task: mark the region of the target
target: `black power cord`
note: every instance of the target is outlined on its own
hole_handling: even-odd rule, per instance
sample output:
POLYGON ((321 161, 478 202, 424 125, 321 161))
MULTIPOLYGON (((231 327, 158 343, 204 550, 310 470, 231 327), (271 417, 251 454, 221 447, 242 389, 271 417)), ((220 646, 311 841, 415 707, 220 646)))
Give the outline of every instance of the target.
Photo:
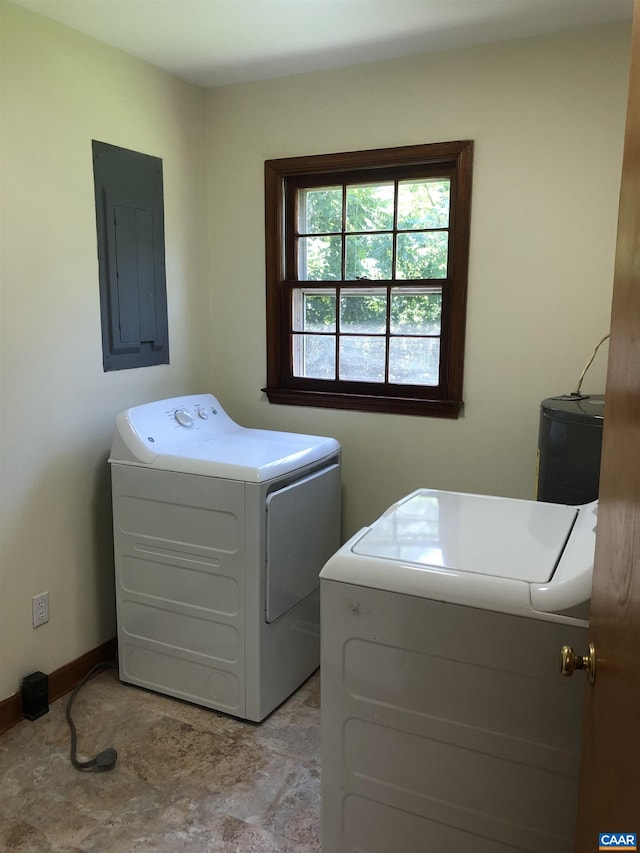
POLYGON ((117 751, 111 747, 100 752, 92 759, 85 761, 79 761, 77 757, 77 732, 71 716, 71 708, 79 691, 94 674, 104 669, 118 669, 118 664, 114 662, 103 662, 92 667, 72 692, 66 705, 66 717, 71 733, 70 761, 76 770, 86 770, 107 771, 114 768, 117 760, 117 751))

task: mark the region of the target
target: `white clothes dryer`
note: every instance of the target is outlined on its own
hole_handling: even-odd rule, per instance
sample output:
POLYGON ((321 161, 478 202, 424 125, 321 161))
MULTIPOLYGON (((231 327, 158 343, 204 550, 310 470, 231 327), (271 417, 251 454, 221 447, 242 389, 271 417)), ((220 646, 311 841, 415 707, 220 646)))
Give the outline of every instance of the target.
POLYGON ((242 428, 229 417, 213 395, 203 394, 162 400, 128 409, 117 417, 111 453, 119 672, 120 680, 257 722, 285 700, 319 665, 319 570, 340 544, 340 445, 334 438, 242 428))
POLYGON ((565 643, 585 653, 598 502, 579 507, 421 489, 393 505, 372 525, 360 531, 331 558, 321 572, 322 709, 322 845, 332 853, 516 853, 570 853, 573 849, 577 802, 583 678, 563 679, 558 669, 559 650, 565 643))

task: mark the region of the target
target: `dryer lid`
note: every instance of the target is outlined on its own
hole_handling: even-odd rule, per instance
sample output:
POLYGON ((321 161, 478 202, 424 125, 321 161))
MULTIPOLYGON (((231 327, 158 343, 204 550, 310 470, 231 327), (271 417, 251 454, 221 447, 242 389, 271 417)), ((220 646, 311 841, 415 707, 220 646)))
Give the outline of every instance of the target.
POLYGON ((545 583, 550 580, 560 559, 578 514, 578 508, 563 505, 481 495, 464 494, 425 489, 421 489, 393 506, 357 541, 352 550, 354 554, 385 559, 443 571, 470 573, 533 583, 545 583))

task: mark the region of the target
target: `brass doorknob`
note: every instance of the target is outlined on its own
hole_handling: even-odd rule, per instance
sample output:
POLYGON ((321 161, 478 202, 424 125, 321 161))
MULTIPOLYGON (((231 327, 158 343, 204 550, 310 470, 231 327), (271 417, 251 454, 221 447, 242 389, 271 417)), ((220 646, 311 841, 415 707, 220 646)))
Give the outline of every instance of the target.
POLYGON ((561 648, 560 655, 560 671, 562 675, 568 677, 572 675, 575 670, 585 670, 588 676, 589 683, 593 684, 595 680, 596 664, 596 653, 594 643, 589 643, 589 650, 586 656, 578 655, 571 646, 566 645, 561 648))

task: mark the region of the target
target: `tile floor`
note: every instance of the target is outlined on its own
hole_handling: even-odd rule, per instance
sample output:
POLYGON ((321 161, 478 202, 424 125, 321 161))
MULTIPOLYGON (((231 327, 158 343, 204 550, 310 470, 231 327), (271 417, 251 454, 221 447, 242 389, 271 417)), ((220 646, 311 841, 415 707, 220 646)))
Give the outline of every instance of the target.
POLYGON ((319 850, 320 768, 319 745, 319 672, 310 678, 296 694, 260 725, 242 722, 210 711, 121 684, 114 672, 101 673, 80 691, 72 710, 78 733, 78 755, 82 760, 111 745, 119 752, 115 770, 100 773, 75 771, 69 761, 69 730, 65 719, 66 697, 52 704, 48 714, 33 722, 24 721, 0 737, 0 850, 28 853, 110 852, 162 853, 220 851, 224 853, 305 853, 319 850))

